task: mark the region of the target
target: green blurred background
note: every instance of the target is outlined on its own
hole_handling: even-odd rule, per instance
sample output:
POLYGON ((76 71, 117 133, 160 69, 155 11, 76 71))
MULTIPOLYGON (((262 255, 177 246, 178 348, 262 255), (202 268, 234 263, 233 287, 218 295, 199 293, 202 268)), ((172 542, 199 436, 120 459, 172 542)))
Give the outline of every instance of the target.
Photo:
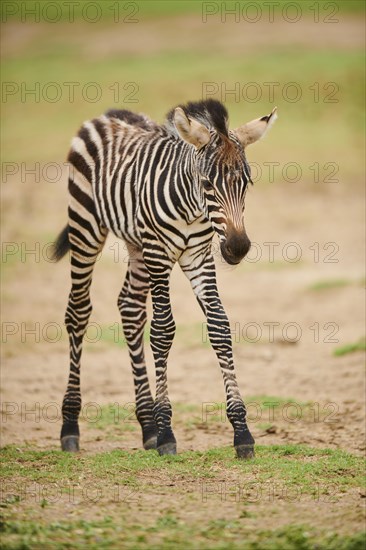
MULTIPOLYGON (((160 121, 171 106, 183 101, 202 98, 207 82, 214 83, 220 91, 210 96, 225 100, 234 126, 270 111, 274 104, 278 105, 280 119, 274 140, 260 154, 268 160, 310 162, 315 157, 318 162, 342 159, 342 176, 354 178, 362 173, 363 98, 363 51, 358 36, 351 27, 350 16, 363 18, 363 1, 347 1, 327 3, 299 2, 302 17, 294 24, 284 20, 297 18, 295 10, 282 11, 289 2, 282 2, 273 12, 273 23, 269 19, 268 2, 257 1, 260 18, 257 22, 254 8, 243 11, 236 8, 249 3, 225 2, 226 10, 234 9, 235 15, 227 14, 224 23, 221 2, 190 1, 92 2, 100 5, 100 12, 90 8, 83 15, 82 6, 89 2, 76 2, 73 22, 69 22, 68 11, 51 9, 42 12, 42 2, 38 2, 39 23, 33 22, 36 16, 21 9, 20 4, 35 4, 19 2, 19 10, 11 17, 5 1, 2 6, 3 17, 7 22, 3 27, 3 119, 2 132, 3 160, 12 162, 33 161, 61 161, 66 155, 70 139, 82 121, 117 106, 143 112, 160 121), (301 99, 291 102, 286 97, 286 85, 294 81, 300 89, 301 99), (70 101, 68 81, 76 83, 74 99, 70 101), (273 99, 264 83, 275 83, 273 99), (235 93, 222 94, 220 89, 236 90, 235 93), (37 90, 35 95, 25 93, 32 88, 37 90), (207 16, 203 23, 205 12, 216 12, 207 16), (257 87, 245 87, 253 81, 257 87)), ((296 98, 296 89, 287 90, 291 99, 296 98)))

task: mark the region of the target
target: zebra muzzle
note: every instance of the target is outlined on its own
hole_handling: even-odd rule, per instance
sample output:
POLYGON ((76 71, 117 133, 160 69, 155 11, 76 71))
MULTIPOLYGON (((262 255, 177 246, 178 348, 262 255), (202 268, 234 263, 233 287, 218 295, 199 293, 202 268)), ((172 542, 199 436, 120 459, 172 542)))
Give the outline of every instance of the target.
POLYGON ((226 240, 221 242, 221 253, 224 259, 227 263, 231 265, 235 265, 239 263, 246 255, 250 251, 251 243, 245 231, 240 232, 231 230, 228 234, 226 240))

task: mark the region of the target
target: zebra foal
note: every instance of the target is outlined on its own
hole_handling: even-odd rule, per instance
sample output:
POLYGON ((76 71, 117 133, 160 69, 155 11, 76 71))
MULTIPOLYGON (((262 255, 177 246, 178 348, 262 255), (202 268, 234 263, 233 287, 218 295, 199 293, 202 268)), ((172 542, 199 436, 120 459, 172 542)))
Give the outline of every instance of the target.
POLYGON ((222 256, 228 264, 238 264, 250 249, 250 242, 244 226, 244 205, 250 170, 245 154, 245 147, 261 138, 276 118, 276 108, 268 115, 250 122, 233 131, 229 131, 227 109, 217 100, 206 100, 179 106, 169 112, 165 125, 158 125, 147 117, 123 110, 112 110, 96 119, 84 123, 72 143, 68 158, 72 171, 69 180, 69 197, 68 222, 55 243, 54 258, 59 260, 70 250, 72 284, 65 318, 70 344, 70 373, 62 408, 61 446, 64 451, 77 451, 79 447, 78 419, 81 407, 80 378, 80 363, 83 339, 91 312, 90 289, 94 264, 104 244, 109 231, 125 241, 129 254, 128 270, 118 301, 133 372, 136 403, 136 415, 142 429, 144 449, 157 448, 160 455, 176 453, 176 440, 171 427, 172 411, 167 389, 167 361, 175 331, 170 301, 169 281, 172 268, 177 261, 189 281, 206 318, 210 341, 216 353, 225 385, 228 417, 234 429, 234 446, 239 458, 248 458, 254 456, 254 440, 246 424, 246 411, 235 376, 229 323, 218 294, 211 243, 215 232, 219 237, 222 256), (151 345, 156 369, 156 397, 153 401, 146 370, 143 337, 146 320, 146 301, 149 291, 152 297, 151 345))

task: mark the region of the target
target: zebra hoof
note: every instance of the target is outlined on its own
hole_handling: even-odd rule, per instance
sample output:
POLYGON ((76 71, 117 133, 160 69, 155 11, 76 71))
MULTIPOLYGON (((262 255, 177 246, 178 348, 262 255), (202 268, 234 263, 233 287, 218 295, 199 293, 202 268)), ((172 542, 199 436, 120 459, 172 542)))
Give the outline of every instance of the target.
POLYGON ((176 443, 174 442, 169 442, 159 446, 157 449, 160 456, 167 455, 175 455, 177 454, 177 450, 176 443))
POLYGON ((157 436, 151 436, 150 438, 146 440, 143 444, 144 449, 147 450, 156 449, 157 447, 157 436))
POLYGON ((69 435, 61 438, 61 447, 62 451, 73 452, 78 452, 79 450, 79 437, 74 435, 69 435))
POLYGON ((255 457, 254 446, 252 445, 246 445, 242 444, 244 445, 239 445, 235 447, 237 456, 237 458, 242 459, 251 459, 255 457))

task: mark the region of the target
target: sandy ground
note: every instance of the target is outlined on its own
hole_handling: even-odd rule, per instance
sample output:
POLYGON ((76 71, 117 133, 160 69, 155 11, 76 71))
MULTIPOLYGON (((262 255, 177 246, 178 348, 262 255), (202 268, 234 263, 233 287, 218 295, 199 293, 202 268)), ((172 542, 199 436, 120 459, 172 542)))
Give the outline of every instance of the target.
MULTIPOLYGON (((257 185, 250 190, 246 211, 248 232, 254 244, 248 259, 235 269, 227 268, 217 254, 219 288, 232 326, 237 375, 243 395, 249 404, 248 410, 254 435, 260 444, 295 442, 318 446, 347 449, 358 454, 364 450, 364 356, 362 351, 337 357, 332 353, 339 346, 356 341, 363 336, 363 277, 364 253, 361 235, 364 218, 362 192, 356 185, 350 194, 341 183, 321 187, 298 183, 294 193, 289 193, 285 183, 257 185), (260 405, 256 396, 267 396, 294 400, 298 405, 281 407, 272 418, 271 410, 260 405), (339 285, 314 291, 310 286, 322 282, 338 281, 339 285)), ((9 268, 3 271, 2 406, 3 414, 2 445, 27 442, 41 448, 58 448, 60 406, 68 374, 68 346, 62 321, 69 288, 68 261, 55 265, 46 261, 46 239, 39 244, 39 255, 25 254, 25 250, 37 247, 29 237, 20 242, 17 261, 8 254, 9 268)), ((172 402, 195 405, 196 429, 187 426, 188 411, 177 412, 176 431, 180 450, 203 449, 231 442, 231 429, 223 412, 224 393, 220 372, 213 352, 207 342, 204 321, 186 280, 177 267, 172 275, 172 303, 178 330, 169 361, 169 388, 172 402), (222 422, 210 425, 207 417, 222 418, 222 422)), ((82 363, 82 390, 85 416, 94 415, 88 403, 95 403, 100 406, 116 402, 123 408, 133 401, 133 388, 127 351, 112 342, 120 330, 118 311, 115 304, 125 271, 125 252, 122 244, 111 237, 96 268, 93 290, 94 309, 82 363), (109 340, 98 341, 95 322, 103 328, 109 340)), ((104 447, 103 441, 94 441, 98 434, 89 427, 82 431, 82 448, 92 452, 104 447)), ((140 435, 137 431, 126 433, 122 441, 108 442, 109 447, 135 448, 140 446, 140 435)), ((150 350, 148 350, 150 380, 154 383, 154 374, 150 350)), ((30 235, 41 221, 32 221, 30 235)), ((14 192, 12 198, 4 196, 4 203, 14 200, 14 192)), ((60 202, 67 202, 60 189, 60 202)), ((10 233, 7 242, 15 242, 10 233)))

